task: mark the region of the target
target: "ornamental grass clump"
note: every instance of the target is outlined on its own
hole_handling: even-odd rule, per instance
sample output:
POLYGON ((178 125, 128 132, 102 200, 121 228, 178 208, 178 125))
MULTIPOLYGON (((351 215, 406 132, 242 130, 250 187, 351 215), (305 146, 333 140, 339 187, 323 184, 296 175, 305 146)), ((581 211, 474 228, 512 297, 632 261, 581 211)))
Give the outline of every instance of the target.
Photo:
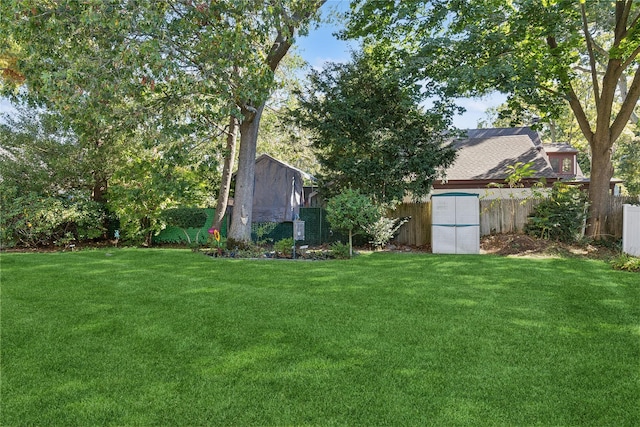
POLYGON ((288 238, 285 238, 278 241, 274 244, 274 248, 276 255, 281 256, 288 258, 292 256, 292 249, 295 243, 293 238, 292 237, 288 238))

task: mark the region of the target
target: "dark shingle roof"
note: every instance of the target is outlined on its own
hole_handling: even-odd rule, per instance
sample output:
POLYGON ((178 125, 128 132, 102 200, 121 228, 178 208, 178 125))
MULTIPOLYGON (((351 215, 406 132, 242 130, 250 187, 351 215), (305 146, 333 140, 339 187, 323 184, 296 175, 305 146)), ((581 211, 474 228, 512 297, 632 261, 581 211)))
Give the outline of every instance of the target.
POLYGON ((548 153, 578 153, 578 150, 568 144, 559 143, 555 143, 555 144, 550 143, 548 144, 543 144, 544 149, 548 153))
POLYGON ((477 129, 468 129, 466 137, 471 139, 476 138, 484 138, 500 136, 527 135, 530 138, 534 145, 538 146, 542 144, 540 136, 537 132, 528 127, 517 127, 515 128, 499 128, 477 129))
POLYGON ((453 142, 458 151, 456 162, 446 172, 446 180, 503 180, 508 177, 509 172, 506 166, 511 166, 519 162, 525 163, 533 162, 533 168, 536 172, 533 178, 557 178, 540 145, 535 143, 540 140, 536 133, 527 128, 515 128, 513 129, 481 129, 468 131, 469 138, 453 142), (532 139, 533 133, 536 139, 532 139))

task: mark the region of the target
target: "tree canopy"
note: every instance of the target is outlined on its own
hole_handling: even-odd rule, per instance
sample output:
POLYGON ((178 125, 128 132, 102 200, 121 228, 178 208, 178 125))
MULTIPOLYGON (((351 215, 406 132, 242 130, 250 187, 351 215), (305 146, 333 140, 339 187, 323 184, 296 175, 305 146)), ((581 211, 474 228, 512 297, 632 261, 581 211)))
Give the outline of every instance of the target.
POLYGON ((406 196, 418 198, 429 193, 433 181, 438 177, 441 170, 452 164, 456 153, 447 144, 447 130, 451 128, 452 118, 456 109, 449 103, 437 100, 428 112, 419 105, 426 96, 420 85, 405 81, 402 69, 393 69, 378 64, 374 57, 362 53, 354 54, 352 62, 344 64, 330 64, 322 71, 313 71, 309 77, 309 84, 299 94, 299 107, 293 113, 304 127, 312 132, 312 142, 323 170, 319 175, 327 192, 333 194, 347 188, 357 189, 375 199, 377 203, 399 202, 406 196))
POLYGON ((632 0, 601 1, 533 0, 467 0, 421 0, 409 2, 382 2, 375 0, 356 0, 352 4, 348 37, 364 37, 368 43, 385 52, 394 60, 401 60, 417 79, 426 79, 441 85, 446 94, 460 96, 480 95, 495 90, 508 94, 510 109, 518 112, 521 105, 533 104, 551 118, 561 115, 563 105, 569 106, 591 151, 592 161, 589 193, 591 202, 589 232, 592 237, 600 237, 606 214, 610 182, 612 176, 611 149, 633 114, 640 96, 640 3, 632 0), (591 91, 588 98, 577 97, 576 86, 580 70, 587 70, 590 76, 591 91), (615 103, 615 94, 621 80, 625 82, 625 90, 620 103, 615 103), (590 104, 597 113, 591 121, 585 111, 590 104))
MULTIPOLYGON (((165 137, 181 141, 193 136, 200 142, 205 135, 213 142, 221 134, 228 134, 228 144, 235 143, 236 127, 241 140, 236 196, 242 206, 251 206, 253 191, 253 168, 260 117, 266 101, 275 87, 274 72, 294 42, 296 34, 305 29, 324 0, 274 2, 231 0, 197 2, 176 0, 130 2, 117 0, 83 2, 69 1, 49 2, 8 0, 0 4, 0 32, 5 36, 0 42, 0 63, 3 79, 2 90, 5 95, 53 110, 68 124, 84 147, 93 153, 98 168, 94 172, 94 199, 105 203, 109 179, 114 176, 117 156, 109 156, 118 147, 124 147, 129 137, 138 137, 141 131, 149 130, 149 140, 159 129, 165 137)), ((249 219, 230 228, 239 239, 250 239, 250 213, 249 219)), ((232 161, 224 163, 230 176, 232 161)), ((209 156, 214 157, 216 145, 212 145, 209 156)), ((227 149, 226 154, 232 160, 234 151, 227 149)))

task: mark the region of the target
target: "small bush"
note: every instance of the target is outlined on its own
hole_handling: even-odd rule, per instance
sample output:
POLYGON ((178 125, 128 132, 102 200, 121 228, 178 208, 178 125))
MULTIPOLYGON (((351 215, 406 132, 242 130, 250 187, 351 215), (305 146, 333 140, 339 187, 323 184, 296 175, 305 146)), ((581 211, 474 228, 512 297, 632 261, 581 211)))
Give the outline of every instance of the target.
POLYGON ((369 243, 373 245, 374 249, 383 248, 394 236, 400 227, 408 221, 407 219, 380 217, 378 220, 363 227, 370 239, 369 243))
POLYGON ((264 223, 256 223, 252 224, 252 235, 256 235, 256 243, 258 246, 262 246, 272 242, 273 240, 272 238, 268 237, 279 224, 275 222, 268 222, 264 223))
POLYGON ((334 258, 341 259, 346 259, 350 258, 350 249, 349 245, 344 244, 341 242, 335 242, 330 245, 331 253, 332 254, 334 258))
POLYGON ((188 245, 195 251, 199 246, 199 239, 200 229, 193 243, 187 231, 188 228, 202 228, 206 222, 207 214, 205 210, 201 208, 190 208, 182 207, 165 210, 161 215, 168 225, 174 226, 182 229, 186 237, 188 245))
POLYGON ((264 250, 258 246, 252 245, 246 245, 244 249, 240 249, 236 251, 233 251, 229 254, 233 257, 238 258, 262 258, 264 255, 264 250))
POLYGON ((226 248, 230 251, 238 251, 251 250, 254 246, 253 242, 249 242, 242 240, 237 240, 233 238, 227 238, 226 243, 226 248))
POLYGON ((205 210, 201 208, 190 208, 182 207, 178 208, 168 209, 162 212, 162 218, 170 225, 182 228, 199 228, 203 227, 208 215, 205 210))
POLYGON ((276 253, 286 257, 292 256, 292 248, 294 244, 293 237, 289 238, 285 238, 280 240, 274 244, 274 249, 276 253))
POLYGON ((640 272, 640 258, 636 257, 626 254, 622 254, 613 260, 612 259, 611 264, 614 269, 619 270, 634 272, 640 272))

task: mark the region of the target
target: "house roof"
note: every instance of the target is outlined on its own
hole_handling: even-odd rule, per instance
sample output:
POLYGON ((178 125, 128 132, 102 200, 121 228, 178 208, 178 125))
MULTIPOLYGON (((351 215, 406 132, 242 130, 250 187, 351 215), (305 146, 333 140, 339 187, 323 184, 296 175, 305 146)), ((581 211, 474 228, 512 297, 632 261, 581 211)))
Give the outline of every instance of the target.
MULTIPOLYGON (((256 158, 255 164, 262 162, 271 162, 300 173, 303 179, 311 181, 316 181, 316 178, 312 175, 295 167, 290 165, 285 162, 275 158, 267 154, 262 154, 256 158)), ((234 177, 238 174, 235 172, 231 175, 234 177)))
POLYGON ((529 127, 516 127, 514 128, 498 128, 476 129, 470 129, 466 130, 466 137, 471 139, 474 138, 483 138, 518 135, 525 135, 529 137, 535 146, 540 146, 542 143, 540 135, 529 127))
MULTIPOLYGON (((579 151, 567 144, 543 144, 538 133, 527 127, 513 128, 472 129, 466 131, 467 138, 452 141, 453 146, 457 149, 457 157, 453 165, 446 170, 442 181, 434 182, 434 188, 438 189, 469 188, 482 188, 493 182, 503 182, 509 175, 508 166, 512 166, 519 162, 524 164, 532 162, 535 173, 531 178, 523 180, 526 186, 542 178, 550 182, 560 179, 564 179, 588 187, 590 179, 583 175, 579 165, 575 164, 577 174, 570 176, 561 175, 554 172, 549 160, 549 153, 562 153, 575 154, 579 151)), ((610 184, 610 188, 623 181, 612 178, 610 184)))
POLYGON ((548 153, 578 153, 578 150, 568 144, 558 143, 550 144, 552 143, 546 144, 547 143, 543 144, 544 150, 548 153))
POLYGON ((454 141, 454 146, 457 150, 457 157, 453 165, 446 170, 446 180, 495 180, 504 181, 509 175, 508 167, 520 162, 525 163, 532 162, 535 171, 534 179, 545 178, 556 178, 557 174, 553 170, 540 144, 535 143, 540 140, 536 133, 527 128, 516 128, 512 129, 487 129, 469 130, 467 134, 470 138, 454 141), (532 140, 532 133, 536 135, 532 140))

